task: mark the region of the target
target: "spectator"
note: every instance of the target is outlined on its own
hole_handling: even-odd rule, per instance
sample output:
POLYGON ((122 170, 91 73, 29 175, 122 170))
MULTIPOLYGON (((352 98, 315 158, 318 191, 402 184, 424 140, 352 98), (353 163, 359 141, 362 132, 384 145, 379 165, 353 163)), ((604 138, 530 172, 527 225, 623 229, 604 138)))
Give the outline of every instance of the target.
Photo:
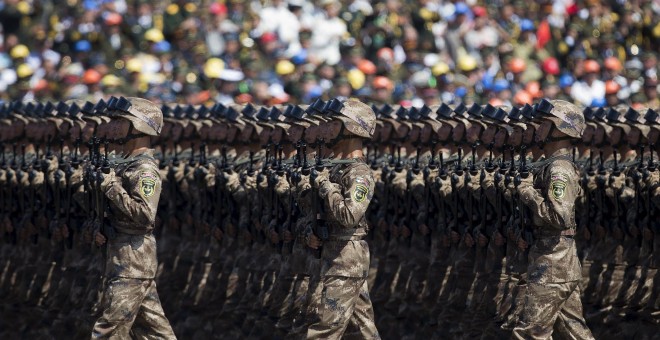
POLYGON ((49 100, 76 98, 92 100, 116 94, 144 96, 157 102, 228 102, 249 100, 265 105, 281 102, 303 103, 319 97, 354 96, 375 102, 424 104, 468 102, 518 104, 542 95, 586 105, 612 103, 658 106, 658 73, 657 48, 660 44, 660 7, 653 2, 582 2, 570 0, 553 2, 433 0, 414 1, 390 0, 369 1, 363 0, 170 0, 151 2, 133 0, 41 1, 4 0, 0 6, 0 99, 49 100))

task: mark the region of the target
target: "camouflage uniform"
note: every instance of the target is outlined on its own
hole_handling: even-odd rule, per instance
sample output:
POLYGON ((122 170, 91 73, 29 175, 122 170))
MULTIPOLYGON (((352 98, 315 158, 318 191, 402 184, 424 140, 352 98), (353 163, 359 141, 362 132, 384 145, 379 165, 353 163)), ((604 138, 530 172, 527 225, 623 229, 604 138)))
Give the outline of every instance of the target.
POLYGON ((319 177, 319 193, 326 211, 326 219, 329 229, 329 240, 323 243, 321 276, 322 280, 322 293, 319 314, 320 320, 309 327, 307 334, 307 339, 337 339, 341 338, 350 322, 358 327, 362 337, 366 339, 379 338, 374 322, 373 311, 366 282, 369 269, 369 250, 366 241, 362 240, 368 229, 365 214, 372 197, 375 183, 370 169, 363 161, 348 165, 338 165, 331 169, 329 178, 319 177))
POLYGON ((107 281, 104 292, 103 313, 94 326, 92 338, 127 338, 130 332, 139 337, 158 336, 164 338, 176 338, 161 306, 156 289, 155 278, 157 269, 156 242, 153 232, 157 208, 161 190, 161 181, 156 162, 153 156, 153 151, 148 151, 143 154, 133 155, 137 159, 117 167, 115 177, 106 182, 102 189, 109 202, 112 220, 111 226, 116 232, 115 236, 108 239, 105 276, 107 281))
POLYGON ((530 250, 530 262, 528 270, 528 284, 521 318, 513 332, 513 337, 517 339, 538 338, 547 338, 551 336, 554 328, 560 335, 585 339, 593 338, 584 320, 580 295, 579 281, 581 277, 581 270, 575 242, 572 237, 575 227, 575 202, 581 191, 579 184, 579 176, 576 167, 562 155, 553 155, 548 161, 546 166, 539 168, 534 177, 534 183, 526 182, 521 183, 518 189, 524 204, 532 210, 535 236, 535 241, 530 250))

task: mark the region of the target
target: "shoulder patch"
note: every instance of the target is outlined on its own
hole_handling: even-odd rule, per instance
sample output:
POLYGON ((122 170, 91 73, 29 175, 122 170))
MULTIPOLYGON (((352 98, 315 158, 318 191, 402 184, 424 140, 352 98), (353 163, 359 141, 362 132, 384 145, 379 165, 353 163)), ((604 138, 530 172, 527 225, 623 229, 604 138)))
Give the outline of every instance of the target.
POLYGON ((139 173, 139 190, 141 195, 146 198, 151 197, 155 193, 156 189, 157 181, 158 177, 150 171, 143 171, 139 173))
POLYGON ((565 196, 565 192, 567 184, 567 181, 560 179, 554 177, 556 176, 552 176, 552 180, 550 185, 550 189, 552 197, 556 200, 560 200, 561 199, 565 196))
POLYGON ((354 201, 359 203, 365 201, 368 196, 369 192, 369 186, 365 185, 366 184, 359 182, 356 178, 356 182, 355 187, 352 194, 352 197, 354 201))

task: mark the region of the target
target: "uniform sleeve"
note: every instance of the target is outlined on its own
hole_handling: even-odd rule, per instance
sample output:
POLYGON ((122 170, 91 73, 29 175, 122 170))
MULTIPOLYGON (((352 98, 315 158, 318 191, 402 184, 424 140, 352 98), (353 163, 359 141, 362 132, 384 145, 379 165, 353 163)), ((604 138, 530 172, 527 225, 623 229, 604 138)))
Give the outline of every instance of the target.
POLYGON ((355 228, 365 215, 370 202, 372 198, 375 184, 370 169, 365 166, 352 168, 348 172, 344 174, 341 185, 336 185, 329 181, 322 182, 319 190, 321 198, 325 202, 326 214, 331 218, 337 221, 343 226, 347 228, 355 228))
POLYGON ((575 213, 575 202, 580 193, 580 188, 578 179, 573 168, 567 166, 555 165, 551 165, 541 189, 536 189, 531 186, 526 186, 520 190, 521 199, 525 205, 531 209, 532 214, 539 218, 545 223, 558 229, 564 229, 575 225, 574 217, 575 213))
POLYGON ((145 163, 141 163, 133 169, 129 168, 125 172, 127 187, 122 186, 122 178, 116 176, 107 188, 105 193, 111 207, 120 211, 123 215, 132 217, 136 226, 143 226, 147 229, 152 227, 155 222, 156 214, 162 188, 162 183, 158 169, 155 164, 145 163))

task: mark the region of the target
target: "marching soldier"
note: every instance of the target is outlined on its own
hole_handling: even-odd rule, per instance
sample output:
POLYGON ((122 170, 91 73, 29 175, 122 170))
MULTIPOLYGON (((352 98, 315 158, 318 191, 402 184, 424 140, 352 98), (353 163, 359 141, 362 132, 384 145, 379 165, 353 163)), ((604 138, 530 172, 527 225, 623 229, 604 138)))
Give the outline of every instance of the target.
POLYGON ((570 158, 571 140, 580 138, 585 128, 584 117, 577 107, 567 102, 557 100, 552 102, 542 101, 536 109, 541 115, 541 123, 535 137, 537 143, 542 143, 547 158, 542 165, 534 170, 534 177, 522 172, 516 177, 518 193, 524 205, 530 209, 535 237, 530 249, 530 260, 527 277, 528 283, 521 317, 513 331, 513 337, 518 339, 551 337, 554 328, 563 336, 587 339, 593 337, 584 320, 579 283, 581 272, 575 241, 575 201, 580 194, 579 175, 570 158))
MULTIPOLYGON (((528 336, 553 330, 589 338, 579 307, 596 337, 652 337, 656 332, 660 275, 657 270, 658 236, 658 155, 659 117, 655 110, 622 107, 584 109, 585 126, 580 138, 573 138, 577 110, 558 101, 514 108, 490 106, 377 107, 373 135, 350 131, 373 118, 364 104, 318 100, 308 106, 287 105, 283 107, 162 105, 164 120, 160 135, 141 145, 158 150, 151 156, 122 154, 144 134, 134 129, 128 137, 127 119, 136 119, 138 99, 110 98, 109 102, 0 103, 0 259, 0 296, 10 303, 1 305, 3 326, 54 315, 51 328, 2 327, 1 337, 89 336, 89 317, 129 302, 137 309, 114 319, 102 315, 96 328, 107 335, 145 332, 140 306, 155 305, 155 283, 176 334, 185 337, 330 337, 361 338, 386 332, 389 336, 507 338, 528 336), (125 202, 147 202, 149 219, 130 223, 125 202), (549 321, 539 314, 541 303, 557 307, 557 317, 549 321), (102 193, 124 189, 129 200, 114 200, 102 193), (150 286, 125 293, 138 299, 116 298, 140 282, 150 286), (94 241, 105 242, 109 250, 89 246, 94 241), (362 160, 345 159, 347 153, 356 157, 367 148, 362 160), (365 286, 371 288, 373 307, 369 307, 365 286), (577 322, 564 323, 565 316, 575 314, 577 322), (139 264, 130 256, 148 253, 139 264), (348 229, 347 217, 360 219, 348 229), (152 251, 156 239, 159 245, 156 257, 152 251), (155 256, 161 263, 155 276, 155 256)), ((172 327, 155 328, 173 338, 172 327)))
POLYGON ((337 158, 354 161, 338 165, 313 177, 312 184, 318 195, 319 205, 317 212, 316 230, 308 235, 308 245, 314 249, 320 249, 322 260, 321 274, 323 291, 319 309, 320 320, 308 327, 307 338, 340 339, 350 322, 358 328, 362 338, 379 338, 374 321, 373 311, 366 282, 369 270, 369 252, 367 243, 363 239, 368 231, 365 214, 374 190, 374 182, 370 169, 364 161, 362 139, 370 139, 373 135, 375 124, 375 115, 370 107, 358 101, 348 100, 335 113, 334 120, 329 127, 337 132, 332 143, 333 153, 337 158))
MULTIPOLYGON (((157 136, 162 130, 162 114, 158 107, 146 100, 138 98, 130 98, 126 100, 119 100, 114 109, 113 125, 117 130, 117 136, 124 144, 125 157, 122 164, 113 169, 108 169, 105 174, 98 173, 101 193, 101 202, 107 199, 111 221, 110 225, 106 225, 102 215, 98 231, 94 234, 95 242, 100 245, 107 244, 103 314, 96 322, 92 334, 92 338, 127 338, 130 333, 136 336, 156 336, 162 338, 176 338, 161 306, 156 289, 155 277, 157 268, 156 249, 156 240, 153 234, 157 208, 162 188, 157 164, 150 146, 149 136, 157 136)), ((106 210, 102 204, 101 209, 106 210)))

